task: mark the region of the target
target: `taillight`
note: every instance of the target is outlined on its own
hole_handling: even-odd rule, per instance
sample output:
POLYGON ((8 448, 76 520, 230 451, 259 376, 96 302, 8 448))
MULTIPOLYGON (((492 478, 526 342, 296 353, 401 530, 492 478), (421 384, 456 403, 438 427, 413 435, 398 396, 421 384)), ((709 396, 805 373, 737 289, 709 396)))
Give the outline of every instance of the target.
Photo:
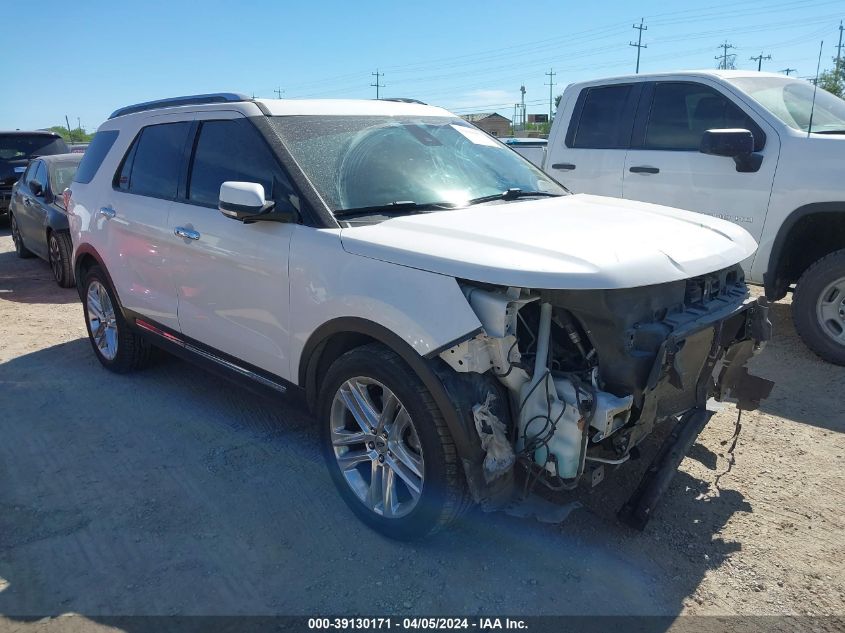
POLYGON ((69 188, 65 188, 62 194, 63 198, 64 206, 65 210, 70 210, 70 202, 72 193, 69 188))

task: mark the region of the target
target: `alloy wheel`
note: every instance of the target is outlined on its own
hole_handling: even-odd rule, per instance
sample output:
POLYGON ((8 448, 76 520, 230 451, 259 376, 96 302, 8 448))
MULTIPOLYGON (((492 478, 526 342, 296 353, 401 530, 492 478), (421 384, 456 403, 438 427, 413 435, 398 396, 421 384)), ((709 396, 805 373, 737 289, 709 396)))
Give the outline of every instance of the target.
POLYGON ((840 345, 845 345, 845 277, 836 280, 827 285, 817 300, 816 311, 817 317, 824 333, 840 345))
POLYGON ((49 241, 49 261, 55 280, 61 283, 63 269, 62 266, 61 253, 59 247, 58 241, 55 235, 51 233, 49 241))
POLYGON ((400 518, 411 512, 418 504, 424 486, 424 465, 421 445, 410 414, 395 394, 385 385, 374 379, 366 377, 354 377, 346 381, 339 387, 333 399, 330 417, 330 435, 335 458, 346 483, 364 505, 375 513, 386 518, 400 518))
POLYGON ((14 245, 17 252, 20 253, 21 249, 23 245, 16 219, 12 214, 10 222, 11 233, 14 245))
POLYGON ((93 280, 88 287, 86 299, 87 315, 91 336, 97 348, 105 359, 111 361, 116 357, 118 345, 116 315, 113 305, 106 289, 99 281, 93 280))

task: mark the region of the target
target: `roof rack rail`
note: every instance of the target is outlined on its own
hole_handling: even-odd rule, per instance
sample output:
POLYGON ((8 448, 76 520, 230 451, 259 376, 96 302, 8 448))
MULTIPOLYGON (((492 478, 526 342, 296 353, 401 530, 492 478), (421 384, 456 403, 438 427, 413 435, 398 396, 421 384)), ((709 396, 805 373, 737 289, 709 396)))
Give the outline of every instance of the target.
POLYGON ((190 95, 163 99, 150 101, 128 106, 116 110, 108 117, 111 119, 128 114, 136 113, 155 109, 191 105, 247 101, 252 100, 248 96, 236 93, 209 93, 211 94, 190 95))
POLYGON ((411 103, 425 105, 429 105, 422 101, 415 99, 411 98, 397 97, 391 98, 383 98, 379 100, 406 103, 411 103))

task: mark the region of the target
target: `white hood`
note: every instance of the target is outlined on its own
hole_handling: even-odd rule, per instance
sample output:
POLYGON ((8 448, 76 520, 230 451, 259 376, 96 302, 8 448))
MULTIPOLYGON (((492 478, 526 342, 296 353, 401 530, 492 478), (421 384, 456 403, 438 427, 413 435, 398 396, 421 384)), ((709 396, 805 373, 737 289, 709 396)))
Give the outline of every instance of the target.
POLYGON ((758 246, 748 232, 732 223, 705 215, 652 204, 583 194, 562 197, 522 200, 389 219, 378 224, 341 229, 342 248, 354 254, 455 277, 500 285, 555 289, 607 289, 643 286, 679 280, 719 270, 737 263, 752 255, 758 246))

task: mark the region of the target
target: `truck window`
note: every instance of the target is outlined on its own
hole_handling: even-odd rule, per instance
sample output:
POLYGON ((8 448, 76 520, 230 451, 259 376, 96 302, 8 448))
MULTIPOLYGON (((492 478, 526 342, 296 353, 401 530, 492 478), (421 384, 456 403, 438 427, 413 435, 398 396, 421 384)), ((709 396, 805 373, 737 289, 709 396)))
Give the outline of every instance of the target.
POLYGON ((697 151, 704 131, 712 129, 740 128, 751 130, 755 138, 755 151, 763 148, 764 136, 761 129, 739 108, 729 99, 715 90, 702 84, 686 82, 664 82, 656 84, 645 135, 644 147, 648 149, 661 150, 678 150, 697 151))
MULTIPOLYGON (((577 148, 608 149, 628 148, 630 139, 630 134, 633 123, 633 114, 628 105, 632 87, 628 84, 588 88, 583 96, 583 103, 571 146, 577 148)), ((576 104, 576 116, 578 110, 576 104)))

